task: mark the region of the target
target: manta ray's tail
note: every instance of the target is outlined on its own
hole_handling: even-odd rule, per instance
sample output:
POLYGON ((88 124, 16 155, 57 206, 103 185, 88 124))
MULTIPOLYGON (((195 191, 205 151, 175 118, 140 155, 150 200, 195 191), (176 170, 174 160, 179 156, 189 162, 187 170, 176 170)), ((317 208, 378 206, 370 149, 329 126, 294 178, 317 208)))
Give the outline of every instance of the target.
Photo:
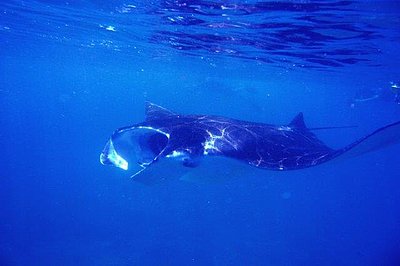
POLYGON ((400 121, 393 123, 378 129, 345 147, 336 151, 335 152, 333 157, 336 157, 345 153, 345 157, 353 157, 380 149, 396 143, 400 143, 400 121))

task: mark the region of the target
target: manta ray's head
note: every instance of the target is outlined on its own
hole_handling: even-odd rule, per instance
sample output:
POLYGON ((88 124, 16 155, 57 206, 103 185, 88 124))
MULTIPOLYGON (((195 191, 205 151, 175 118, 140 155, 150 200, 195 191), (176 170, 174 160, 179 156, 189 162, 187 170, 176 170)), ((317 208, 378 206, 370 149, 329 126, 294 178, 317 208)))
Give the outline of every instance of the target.
POLYGON ((125 170, 129 169, 137 172, 141 171, 154 162, 160 157, 163 156, 163 153, 167 146, 169 139, 169 134, 161 130, 146 126, 134 126, 132 127, 122 128, 113 133, 109 140, 106 144, 100 156, 100 162, 105 165, 112 165, 125 170))

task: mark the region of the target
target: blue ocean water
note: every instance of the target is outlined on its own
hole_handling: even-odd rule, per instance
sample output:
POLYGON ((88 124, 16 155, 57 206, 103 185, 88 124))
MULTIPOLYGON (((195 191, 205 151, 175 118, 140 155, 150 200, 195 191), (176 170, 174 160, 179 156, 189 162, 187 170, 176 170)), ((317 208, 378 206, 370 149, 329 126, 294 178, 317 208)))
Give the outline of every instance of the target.
MULTIPOLYGON (((215 1, 156 0, 152 1, 9 1, 0 2, 0 265, 400 265, 400 145, 396 144, 365 155, 298 171, 256 171, 245 163, 236 175, 222 164, 199 166, 208 176, 219 178, 227 170, 224 182, 190 182, 173 179, 151 186, 144 185, 129 178, 132 173, 99 164, 99 154, 114 129, 143 121, 145 101, 150 101, 179 113, 219 115, 244 120, 274 124, 288 124, 298 112, 303 111, 307 125, 314 127, 357 125, 357 128, 319 131, 318 136, 333 148, 342 147, 380 127, 400 120, 400 71, 398 64, 400 57, 400 4, 396 1, 215 1)), ((173 177, 177 169, 163 169, 173 177)))

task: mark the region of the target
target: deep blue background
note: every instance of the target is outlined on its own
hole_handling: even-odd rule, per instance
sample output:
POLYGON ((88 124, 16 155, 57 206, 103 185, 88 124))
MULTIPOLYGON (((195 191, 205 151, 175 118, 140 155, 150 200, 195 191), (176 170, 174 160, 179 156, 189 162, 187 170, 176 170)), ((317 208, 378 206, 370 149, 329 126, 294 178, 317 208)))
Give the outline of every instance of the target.
MULTIPOLYGON (((351 41, 349 47, 368 46, 363 56, 371 61, 334 66, 328 61, 321 65, 306 60, 311 54, 296 58, 297 67, 290 59, 270 62, 249 58, 243 53, 235 57, 204 47, 189 54, 157 42, 160 31, 153 32, 156 23, 134 14, 129 18, 115 12, 130 3, 116 2, 99 3, 25 2, 12 1, 1 5, 0 32, 0 265, 400 265, 400 175, 399 144, 361 157, 304 170, 289 172, 256 171, 243 164, 246 171, 234 180, 216 184, 202 184, 179 181, 164 182, 154 186, 145 186, 130 179, 129 174, 118 169, 101 165, 98 158, 103 146, 114 129, 142 121, 144 117, 144 101, 149 100, 178 112, 213 114, 266 123, 286 124, 300 111, 304 111, 306 123, 312 127, 350 125, 359 125, 354 129, 320 132, 321 138, 334 147, 340 147, 377 128, 400 119, 400 105, 395 103, 389 84, 400 80, 398 66, 399 32, 392 27, 399 19, 399 8, 394 2, 386 2, 380 6, 355 5, 354 12, 374 25, 376 38, 351 41), (390 92, 388 97, 352 104, 360 90, 366 94, 376 87, 390 92), (50 26, 56 23, 74 25, 73 30, 50 26), (91 16, 83 20, 73 19, 77 13, 91 16), (116 31, 107 31, 101 25, 114 25, 116 31), (131 26, 120 21, 133 21, 131 26)), ((164 16, 151 8, 137 11, 155 19, 164 16)), ((188 33, 193 28, 189 25, 163 25, 163 29, 176 30, 184 26, 188 33)), ((233 49, 251 50, 248 43, 234 43, 233 49)), ((325 40, 325 49, 342 44, 325 40)), ((295 14, 316 14, 313 10, 304 9, 295 14)), ((278 15, 289 11, 280 5, 278 15)), ((271 54, 258 52, 258 56, 269 58, 271 54)), ((354 25, 364 24, 356 15, 354 25)), ((215 28, 204 27, 211 35, 215 28)), ((344 11, 325 11, 337 14, 344 11)), ((181 10, 186 14, 194 10, 181 10)))

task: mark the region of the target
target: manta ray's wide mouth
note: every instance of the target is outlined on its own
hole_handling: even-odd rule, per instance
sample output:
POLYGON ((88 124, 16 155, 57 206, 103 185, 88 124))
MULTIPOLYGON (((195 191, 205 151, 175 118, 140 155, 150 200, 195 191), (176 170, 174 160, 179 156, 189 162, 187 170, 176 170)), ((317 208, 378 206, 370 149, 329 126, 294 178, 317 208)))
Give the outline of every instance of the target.
POLYGON ((149 165, 156 161, 165 149, 168 143, 169 138, 169 134, 155 128, 143 126, 138 126, 136 127, 126 128, 116 131, 111 137, 104 148, 100 156, 100 162, 105 165, 112 165, 125 170, 131 169, 139 171, 149 165))

